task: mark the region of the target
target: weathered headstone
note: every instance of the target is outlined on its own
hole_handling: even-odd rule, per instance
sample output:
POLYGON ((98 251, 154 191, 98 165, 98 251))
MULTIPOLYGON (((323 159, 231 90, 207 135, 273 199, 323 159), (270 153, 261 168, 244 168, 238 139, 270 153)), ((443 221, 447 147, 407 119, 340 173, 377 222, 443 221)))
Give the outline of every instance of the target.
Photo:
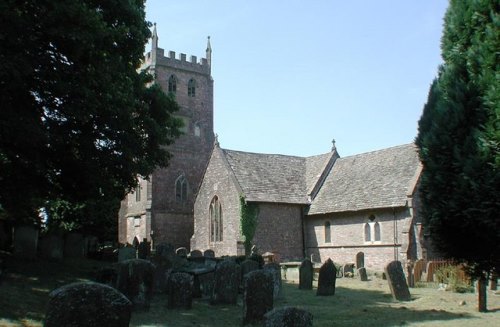
POLYGON ((146 260, 150 258, 151 248, 150 249, 151 244, 150 241, 149 243, 145 237, 142 242, 138 245, 137 254, 138 259, 142 259, 146 260))
POLYGON ((240 266, 231 260, 226 260, 219 263, 216 268, 215 272, 215 276, 214 289, 211 300, 212 304, 236 304, 240 282, 241 276, 241 270, 240 266))
POLYGON ((55 234, 47 234, 40 238, 40 244, 39 244, 41 255, 42 257, 51 261, 59 261, 63 260, 63 255, 64 241, 61 235, 55 234))
POLYGON ((33 259, 37 256, 38 240, 38 229, 36 229, 32 226, 20 226, 15 228, 14 233, 14 255, 21 258, 28 259, 33 259))
POLYGON ((243 324, 258 323, 262 321, 266 313, 273 309, 273 295, 274 289, 273 282, 273 278, 270 272, 266 270, 256 270, 249 273, 245 276, 244 292, 243 297, 243 324))
POLYGON ((161 256, 155 256, 151 259, 155 267, 154 274, 153 291, 156 293, 162 293, 167 292, 167 285, 168 279, 172 270, 173 265, 171 259, 161 256))
POLYGON ((187 248, 183 247, 179 247, 181 248, 176 249, 176 255, 182 258, 187 258, 188 254, 188 252, 187 248))
POLYGON ((329 257, 321 267, 319 271, 318 282, 317 295, 324 296, 335 295, 336 273, 336 269, 333 262, 329 257))
POLYGON ((360 279, 360 281, 368 281, 368 279, 366 269, 365 267, 362 267, 358 269, 358 275, 360 279))
POLYGON ((85 236, 84 240, 85 248, 85 252, 88 258, 95 258, 98 252, 98 238, 94 236, 85 236))
POLYGON ((53 291, 49 295, 49 300, 45 317, 45 327, 52 327, 68 326, 77 327, 95 327, 99 326, 118 327, 128 327, 130 321, 132 304, 124 295, 115 289, 109 286, 92 282, 80 282, 63 286, 53 291))
POLYGON ((131 259, 118 263, 116 288, 131 300, 135 310, 149 310, 153 289, 153 283, 154 265, 148 261, 140 259, 131 259))
POLYGON ((118 262, 126 261, 127 260, 136 259, 136 252, 137 252, 135 248, 131 246, 126 246, 124 247, 119 249, 118 252, 118 262))
POLYGON ((155 252, 155 256, 159 256, 164 257, 170 259, 176 255, 174 246, 172 244, 168 243, 161 243, 157 245, 156 244, 155 252))
POLYGON ((312 262, 308 259, 307 258, 302 261, 302 262, 299 268, 299 289, 307 290, 311 290, 312 288, 314 271, 313 270, 313 266, 312 262))
POLYGON ((385 272, 390 288, 392 294, 394 298, 399 301, 410 301, 411 297, 402 266, 401 261, 391 261, 385 268, 385 272))
POLYGON ((199 276, 199 282, 200 286, 201 294, 204 297, 211 297, 213 293, 215 281, 215 272, 208 272, 210 273, 203 274, 199 276))
POLYGON ((243 281, 243 277, 250 272, 254 271, 259 269, 259 263, 253 260, 245 260, 240 264, 241 270, 242 279, 243 281))
POLYGON ((364 253, 362 252, 358 252, 356 255, 356 268, 359 268, 357 269, 364 267, 364 253))
POLYGON ((426 267, 427 277, 426 281, 429 282, 433 282, 434 280, 434 275, 438 267, 439 268, 442 264, 442 263, 438 261, 429 261, 426 267))
POLYGON ((187 273, 177 272, 171 274, 169 279, 168 286, 168 303, 167 305, 168 309, 192 309, 193 289, 193 277, 187 273))
POLYGON ((282 307, 280 308, 276 308, 270 311, 264 315, 264 319, 263 326, 266 327, 313 327, 313 316, 311 313, 299 308, 291 307, 282 307))
POLYGON ((212 249, 208 249, 204 251, 203 256, 207 258, 215 258, 215 253, 212 249))
POLYGON ((343 276, 346 277, 354 277, 354 263, 347 263, 346 265, 345 263, 342 269, 343 269, 343 276))
POLYGON ((199 250, 194 250, 190 252, 190 257, 193 258, 198 258, 203 257, 203 253, 199 250))
POLYGON ((274 299, 276 299, 280 296, 281 292, 282 284, 281 272, 281 268, 279 264, 274 262, 272 262, 264 265, 263 269, 270 271, 273 277, 273 284, 274 290, 273 295, 274 299))
POLYGON ((64 247, 64 258, 83 258, 85 255, 85 244, 83 235, 79 233, 68 233, 65 238, 64 247))

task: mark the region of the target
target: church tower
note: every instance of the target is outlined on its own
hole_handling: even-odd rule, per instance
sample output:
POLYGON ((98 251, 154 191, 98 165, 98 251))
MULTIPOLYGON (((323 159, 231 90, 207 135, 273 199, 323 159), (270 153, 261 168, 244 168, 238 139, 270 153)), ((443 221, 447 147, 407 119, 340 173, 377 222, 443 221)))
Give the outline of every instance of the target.
POLYGON ((158 47, 158 37, 155 23, 153 31, 151 51, 147 53, 141 68, 152 74, 165 93, 173 93, 180 109, 175 115, 184 122, 183 135, 167 148, 171 156, 168 167, 156 169, 148 180, 140 180, 140 186, 122 201, 119 217, 119 243, 133 243, 136 238, 139 242, 145 238, 154 244, 171 243, 175 248, 183 246, 189 249, 190 239, 193 234, 194 222, 193 210, 195 198, 214 144, 213 119, 213 80, 211 76, 211 59, 212 51, 209 37, 207 42, 206 57, 198 61, 196 56, 190 56, 188 61, 185 54, 181 52, 177 58, 175 52, 170 50, 166 57, 163 49, 158 47))

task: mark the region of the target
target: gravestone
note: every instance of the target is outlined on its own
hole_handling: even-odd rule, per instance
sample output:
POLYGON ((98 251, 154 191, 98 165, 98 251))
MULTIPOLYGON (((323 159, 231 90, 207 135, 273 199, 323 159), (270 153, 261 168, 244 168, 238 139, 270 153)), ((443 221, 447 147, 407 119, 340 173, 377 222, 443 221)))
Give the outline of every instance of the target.
POLYGON ((151 259, 155 267, 154 272, 153 292, 158 293, 163 293, 168 291, 167 288, 168 279, 172 270, 173 265, 172 261, 168 258, 161 256, 156 255, 151 259))
POLYGON ((243 301, 243 324, 254 324, 262 321, 266 313, 273 309, 273 297, 274 287, 272 274, 267 270, 255 270, 247 274, 245 278, 243 301))
POLYGON ((313 316, 311 313, 299 308, 291 307, 282 307, 280 308, 276 308, 270 311, 264 315, 264 319, 263 326, 266 327, 313 327, 313 316))
POLYGON ((75 327, 95 327, 99 326, 118 327, 128 327, 130 321, 132 304, 124 295, 113 288, 109 286, 92 282, 80 282, 63 286, 53 291, 49 295, 49 300, 45 317, 45 327, 52 327, 70 326, 75 327))
POLYGON ((312 262, 308 259, 307 258, 302 261, 302 262, 299 268, 299 289, 307 290, 311 290, 312 288, 314 271, 313 270, 313 266, 312 262))
POLYGON ((83 235, 79 233, 68 233, 65 238, 64 247, 64 258, 83 258, 85 255, 85 243, 83 235))
POLYGON ((214 290, 215 278, 215 272, 211 272, 203 274, 202 274, 198 277, 199 279, 200 288, 202 297, 206 297, 210 298, 212 295, 214 290))
POLYGON ((360 279, 360 281, 368 281, 368 279, 366 269, 365 267, 362 267, 358 269, 358 275, 360 279))
POLYGON ((336 273, 336 269, 333 261, 329 258, 320 268, 319 272, 318 281, 317 295, 324 296, 335 295, 336 273))
POLYGON ((390 288, 392 294, 394 298, 399 301, 410 301, 411 297, 406 280, 402 266, 401 261, 391 261, 385 268, 385 272, 390 288))
POLYGON ((496 291, 498 287, 497 288, 498 278, 498 274, 496 273, 492 273, 490 279, 490 290, 495 291, 496 291))
POLYGON ((124 247, 119 249, 118 252, 118 262, 126 261, 127 260, 136 259, 136 249, 133 247, 128 245, 124 247))
POLYGON ((166 258, 170 259, 176 256, 175 249, 173 245, 169 243, 159 243, 161 244, 156 245, 155 252, 155 256, 165 257, 166 258))
POLYGON ((434 275, 436 270, 442 265, 441 262, 435 261, 429 261, 426 267, 427 277, 426 281, 429 282, 433 282, 434 280, 434 275))
POLYGON ((150 257, 151 249, 150 247, 151 243, 146 240, 148 239, 144 238, 142 242, 138 245, 137 252, 137 258, 140 259, 148 260, 150 257))
POLYGON ((259 269, 259 265, 258 262, 249 259, 244 261, 240 264, 241 270, 242 279, 243 281, 243 277, 250 272, 254 271, 259 269))
POLYGON ((183 247, 179 247, 181 248, 176 249, 176 255, 182 258, 187 258, 188 254, 188 252, 187 248, 183 247))
POLYGON ((421 281, 422 275, 422 274, 425 270, 426 266, 425 261, 422 259, 420 259, 415 262, 413 269, 414 282, 416 283, 421 281))
POLYGON ((86 236, 84 239, 85 248, 85 252, 88 258, 95 258, 97 255, 99 249, 98 248, 98 238, 94 236, 86 236))
POLYGON ((354 277, 354 270, 355 264, 353 263, 348 263, 344 265, 342 269, 343 269, 343 276, 346 277, 354 277))
POLYGON ((224 260, 217 265, 215 272, 214 290, 212 295, 211 302, 213 304, 236 304, 240 282, 241 276, 241 269, 238 264, 231 260, 224 260))
POLYGON ((41 255, 44 258, 50 261, 59 261, 63 260, 63 255, 64 241, 62 236, 57 234, 47 234, 40 238, 40 244, 39 244, 41 255))
POLYGON ((280 296, 281 292, 282 284, 281 272, 281 268, 279 264, 274 262, 270 262, 272 263, 265 264, 263 268, 265 270, 266 270, 270 271, 273 277, 273 284, 274 290, 273 295, 274 299, 276 299, 280 296))
POLYGON ((140 259, 132 259, 118 263, 116 288, 126 296, 132 302, 134 310, 149 310, 153 288, 153 283, 154 265, 148 261, 140 259))
POLYGON ((212 249, 208 249, 204 251, 203 256, 207 258, 215 258, 215 253, 212 249))
POLYGON ((264 263, 264 259, 262 255, 257 253, 253 253, 247 258, 250 260, 252 260, 258 263, 258 268, 261 269, 263 267, 264 263))
POLYGON ((15 228, 14 233, 14 255, 21 258, 28 259, 33 259, 37 256, 38 241, 38 237, 39 233, 37 228, 36 230, 33 226, 21 226, 15 228))
POLYGON ((364 267, 364 253, 362 252, 358 252, 356 255, 356 268, 359 268, 357 269, 364 267))
POLYGON ((199 250, 194 250, 190 252, 190 257, 193 258, 199 258, 203 257, 203 253, 199 250))
POLYGON ((171 273, 168 284, 168 300, 167 309, 192 309, 193 289, 193 278, 190 274, 181 272, 171 273))

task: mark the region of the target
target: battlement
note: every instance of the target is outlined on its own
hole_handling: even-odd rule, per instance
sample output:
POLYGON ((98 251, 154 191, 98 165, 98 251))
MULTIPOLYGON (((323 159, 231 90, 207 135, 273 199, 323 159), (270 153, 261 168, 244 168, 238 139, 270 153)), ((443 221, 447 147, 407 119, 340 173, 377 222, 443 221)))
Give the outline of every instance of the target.
POLYGON ((187 55, 183 53, 179 53, 176 59, 176 51, 169 51, 167 56, 165 56, 165 50, 161 48, 156 48, 146 54, 144 59, 143 68, 153 65, 167 66, 193 71, 200 73, 206 74, 210 74, 210 66, 208 60, 205 58, 201 58, 198 62, 197 56, 191 55, 188 61, 187 59, 187 55))

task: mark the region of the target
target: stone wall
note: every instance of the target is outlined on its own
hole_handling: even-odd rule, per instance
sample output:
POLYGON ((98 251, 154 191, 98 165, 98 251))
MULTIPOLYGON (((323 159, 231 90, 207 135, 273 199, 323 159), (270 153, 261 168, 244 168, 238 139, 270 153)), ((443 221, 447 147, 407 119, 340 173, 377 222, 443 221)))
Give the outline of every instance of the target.
POLYGON ((329 258, 335 262, 341 264, 350 262, 355 263, 356 254, 362 251, 365 255, 365 268, 382 271, 385 265, 392 260, 405 261, 407 254, 403 250, 402 244, 410 241, 402 239, 409 234, 403 232, 405 226, 410 226, 412 218, 408 208, 397 208, 393 210, 389 208, 367 211, 344 213, 338 213, 327 215, 310 216, 306 217, 306 251, 308 256, 313 255, 314 260, 323 262, 329 258), (364 225, 368 222, 371 215, 375 217, 375 221, 379 223, 381 236, 380 241, 365 242, 364 225), (325 224, 328 220, 331 225, 331 243, 325 243, 325 224))

